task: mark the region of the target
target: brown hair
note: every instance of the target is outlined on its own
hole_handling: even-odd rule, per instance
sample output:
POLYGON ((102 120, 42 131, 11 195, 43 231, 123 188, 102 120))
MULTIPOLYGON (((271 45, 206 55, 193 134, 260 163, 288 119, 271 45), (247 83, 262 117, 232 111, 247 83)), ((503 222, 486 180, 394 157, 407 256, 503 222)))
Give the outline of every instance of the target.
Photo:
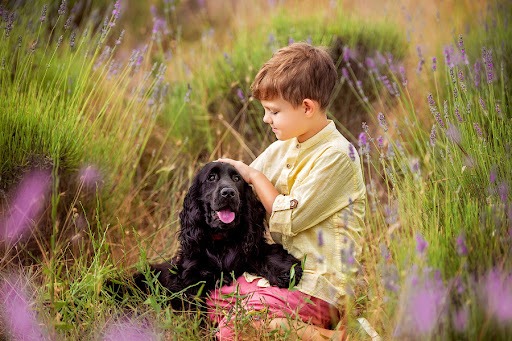
POLYGON ((337 73, 333 60, 324 48, 312 46, 306 43, 294 43, 286 47, 279 49, 261 68, 255 78, 251 86, 252 94, 257 100, 272 100, 279 96, 290 103, 295 107, 299 106, 304 99, 308 98, 317 101, 322 109, 325 110, 328 104, 337 80, 337 73))

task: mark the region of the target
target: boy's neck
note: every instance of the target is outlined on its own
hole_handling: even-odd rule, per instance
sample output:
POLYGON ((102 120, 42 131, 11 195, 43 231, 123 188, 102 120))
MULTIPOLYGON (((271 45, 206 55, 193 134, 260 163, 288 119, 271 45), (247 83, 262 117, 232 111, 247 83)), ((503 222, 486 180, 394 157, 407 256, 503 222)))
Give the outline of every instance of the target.
POLYGON ((329 119, 328 121, 326 114, 321 114, 323 115, 318 115, 313 119, 312 120, 310 128, 306 133, 298 137, 297 136, 298 143, 302 143, 306 141, 315 135, 322 130, 329 124, 329 119))

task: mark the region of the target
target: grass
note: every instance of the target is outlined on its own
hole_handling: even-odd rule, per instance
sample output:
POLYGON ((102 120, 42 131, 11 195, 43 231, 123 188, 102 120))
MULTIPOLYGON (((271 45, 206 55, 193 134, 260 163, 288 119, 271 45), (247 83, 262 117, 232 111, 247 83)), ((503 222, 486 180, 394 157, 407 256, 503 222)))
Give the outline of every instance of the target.
MULTIPOLYGON (((258 68, 275 49, 291 40, 307 40, 334 48, 342 79, 330 114, 360 152, 367 185, 367 213, 362 272, 350 283, 354 296, 347 296, 346 323, 351 339, 366 339, 356 318, 364 316, 384 339, 510 339, 512 217, 510 191, 512 174, 510 114, 510 5, 498 1, 490 4, 481 24, 448 38, 427 54, 411 53, 392 22, 365 20, 347 13, 342 3, 326 1, 314 12, 306 1, 295 13, 286 4, 256 3, 240 9, 240 18, 234 18, 227 39, 205 23, 205 34, 198 42, 187 42, 173 24, 176 12, 165 3, 157 5, 156 16, 145 21, 164 19, 169 27, 157 26, 144 43, 125 47, 124 40, 133 43, 134 36, 127 30, 118 45, 121 29, 113 4, 101 5, 106 21, 94 17, 66 29, 70 8, 59 14, 56 7, 47 9, 46 20, 41 20, 41 8, 17 7, 13 16, 10 8, 2 8, 0 48, 0 235, 3 239, 0 258, 1 332, 6 337, 43 334, 50 339, 116 339, 134 336, 147 339, 212 339, 216 330, 201 315, 183 315, 172 311, 166 302, 170 299, 156 284, 153 296, 127 298, 121 306, 101 290, 105 279, 137 269, 143 271, 149 260, 171 257, 176 247, 177 214, 192 175, 203 162, 224 155, 249 161, 271 142, 271 134, 262 126, 260 106, 249 98, 249 85, 258 68), (50 185, 27 191, 25 203, 17 202, 26 179, 42 174, 52 174, 50 185), (21 240, 12 239, 4 228, 14 226, 21 240), (358 117, 355 122, 343 122, 348 112, 358 117), (11 222, 17 211, 27 217, 11 222)), ((250 313, 237 315, 237 326, 246 330, 250 313)), ((254 330, 258 339, 275 339, 254 330)), ((294 331, 277 338, 288 339, 294 331)))

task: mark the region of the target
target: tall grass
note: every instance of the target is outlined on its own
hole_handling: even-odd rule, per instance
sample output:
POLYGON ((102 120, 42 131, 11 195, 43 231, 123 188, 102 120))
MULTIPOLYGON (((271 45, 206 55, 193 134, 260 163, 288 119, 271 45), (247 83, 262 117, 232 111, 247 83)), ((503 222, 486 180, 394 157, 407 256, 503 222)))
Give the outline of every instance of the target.
MULTIPOLYGON (((255 22, 237 21, 228 39, 221 40, 209 26, 199 42, 185 42, 171 23, 177 12, 166 1, 150 20, 153 28, 147 41, 131 50, 123 45, 130 33, 121 34, 118 7, 109 7, 105 20, 84 21, 77 27, 69 26, 69 9, 16 8, 16 13, 2 7, 2 36, 0 40, 0 185, 5 192, 0 203, 2 246, 0 292, 1 333, 14 338, 24 334, 47 339, 213 339, 216 330, 202 315, 181 315, 168 307, 169 296, 155 282, 152 296, 127 298, 119 305, 101 289, 105 280, 136 268, 145 272, 148 259, 169 259, 177 245, 173 234, 178 226, 176 215, 191 177, 200 164, 221 155, 250 160, 273 139, 261 122, 261 108, 249 97, 249 85, 259 66, 278 48, 296 39, 337 48, 336 61, 340 68, 339 104, 333 101, 331 116, 360 152, 367 185, 367 211, 362 273, 349 284, 346 323, 351 339, 368 338, 355 318, 365 317, 384 339, 506 339, 510 336, 512 217, 509 188, 512 184, 510 90, 510 5, 502 2, 490 7, 481 26, 454 36, 434 54, 413 61, 417 69, 404 67, 405 44, 392 23, 373 23, 347 15, 340 3, 329 1, 329 11, 308 12, 308 21, 282 4, 252 4, 250 14, 266 14, 264 28, 256 29, 255 22), (346 126, 339 114, 349 99, 364 125, 346 126), (6 226, 16 226, 18 240, 5 231, 6 226), (19 198, 47 205, 20 204, 19 198), (24 257, 31 265, 12 265, 24 257), (35 240, 35 249, 28 248, 26 240, 35 240)), ((237 326, 244 330, 250 322, 250 313, 237 315, 237 326)), ((254 331, 259 339, 272 339, 276 336, 254 331)), ((288 339, 294 331, 277 338, 288 339)))

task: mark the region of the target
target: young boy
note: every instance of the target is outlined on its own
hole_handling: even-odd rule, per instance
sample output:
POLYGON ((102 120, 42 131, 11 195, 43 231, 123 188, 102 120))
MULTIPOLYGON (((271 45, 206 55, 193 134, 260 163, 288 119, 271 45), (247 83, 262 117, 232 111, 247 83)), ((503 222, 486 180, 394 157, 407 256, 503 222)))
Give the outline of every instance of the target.
MULTIPOLYGON (((267 286, 264 281, 241 275, 233 285, 223 287, 212 293, 208 305, 213 309, 220 307, 227 311, 232 310, 233 299, 228 296, 235 291, 248 297, 244 300, 245 309, 252 311, 265 310, 272 317, 271 328, 289 325, 290 318, 306 322, 299 331, 303 339, 339 337, 341 333, 328 329, 339 316, 343 303, 348 277, 357 267, 357 257, 360 251, 360 234, 363 230, 365 205, 365 188, 359 158, 354 147, 337 130, 334 123, 327 118, 326 110, 337 80, 336 68, 329 54, 323 49, 304 43, 294 43, 277 51, 261 68, 251 86, 253 96, 260 101, 264 109, 263 121, 270 125, 278 140, 272 144, 249 166, 240 161, 223 158, 217 161, 231 163, 247 182, 251 184, 269 215, 268 224, 271 237, 297 258, 305 259, 303 276, 295 291, 267 286)), ((219 323, 219 339, 230 339, 234 336, 229 316, 216 316, 219 323)))

